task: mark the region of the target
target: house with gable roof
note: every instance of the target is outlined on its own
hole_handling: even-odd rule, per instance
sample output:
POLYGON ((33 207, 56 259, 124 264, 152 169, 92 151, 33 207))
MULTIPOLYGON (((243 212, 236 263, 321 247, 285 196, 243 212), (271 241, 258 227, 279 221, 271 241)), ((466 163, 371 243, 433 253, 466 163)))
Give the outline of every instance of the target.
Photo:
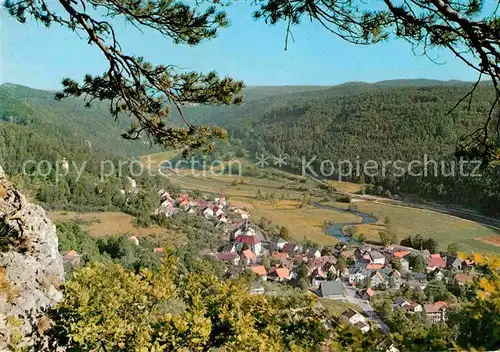
POLYGON ((446 263, 444 259, 438 254, 432 254, 431 256, 426 259, 427 265, 427 272, 430 272, 435 270, 439 268, 441 269, 446 267, 446 263))
POLYGON ((450 269, 461 270, 462 268, 462 261, 455 256, 451 256, 449 255, 447 256, 446 257, 446 268, 450 269))
POLYGON ((268 272, 267 276, 268 280, 279 282, 287 281, 291 279, 292 278, 292 274, 289 269, 288 269, 284 267, 272 267, 268 272))
POLYGON ((361 330, 364 333, 368 332, 370 329, 369 323, 367 318, 353 309, 349 308, 340 315, 341 319, 345 321, 351 325, 355 326, 361 330))
POLYGON ((386 283, 385 277, 384 276, 381 272, 377 271, 373 272, 372 272, 369 278, 369 286, 372 287, 377 288, 386 283))
POLYGON ((370 275, 370 271, 365 269, 366 268, 350 268, 349 271, 349 282, 350 284, 354 284, 362 282, 370 275))
POLYGON ((271 238, 269 242, 270 248, 271 250, 278 251, 283 249, 283 248, 288 242, 281 238, 277 236, 275 236, 271 238))
POLYGON ((436 324, 446 321, 446 316, 447 306, 446 302, 439 301, 432 304, 425 304, 423 308, 425 313, 427 317, 430 321, 431 323, 436 324))
POLYGON ((283 246, 282 251, 282 252, 287 253, 291 256, 292 256, 300 251, 300 246, 295 244, 289 243, 287 243, 283 246))
POLYGON ((369 253, 370 261, 371 263, 376 264, 380 264, 384 265, 386 263, 386 259, 384 255, 378 251, 370 251, 369 253))
POLYGON ((237 251, 242 251, 244 245, 245 245, 257 256, 261 254, 262 248, 262 244, 258 237, 254 235, 255 236, 245 235, 238 235, 235 240, 235 244, 237 251))
POLYGON ((255 265, 250 267, 250 270, 256 274, 261 280, 266 281, 267 279, 267 272, 266 268, 262 265, 255 265))
POLYGON ((345 297, 345 289, 344 284, 340 281, 324 281, 320 283, 319 292, 320 296, 325 298, 332 299, 344 299, 345 297))
POLYGON ((64 263, 68 263, 72 265, 78 265, 80 262, 81 256, 77 251, 70 249, 72 250, 70 250, 64 254, 62 258, 64 263))
POLYGON ((240 261, 240 256, 235 252, 224 252, 220 253, 217 253, 216 256, 220 261, 231 263, 235 265, 238 265, 240 261))
POLYGON ((249 265, 256 262, 257 261, 257 257, 256 256, 251 250, 252 249, 247 249, 241 252, 241 259, 245 265, 249 265))

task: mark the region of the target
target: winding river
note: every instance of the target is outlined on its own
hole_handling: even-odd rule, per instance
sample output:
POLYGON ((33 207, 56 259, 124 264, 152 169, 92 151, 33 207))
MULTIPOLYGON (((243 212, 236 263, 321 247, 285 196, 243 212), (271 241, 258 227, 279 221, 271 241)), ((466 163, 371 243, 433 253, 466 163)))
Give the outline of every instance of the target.
POLYGON ((313 204, 316 208, 325 209, 348 213, 356 215, 361 217, 362 222, 342 223, 337 223, 329 226, 324 230, 327 234, 345 243, 358 243, 358 241, 348 236, 346 236, 342 230, 343 227, 349 226, 365 224, 373 224, 377 222, 377 218, 376 218, 369 214, 358 211, 350 211, 350 210, 338 207, 322 204, 314 201, 313 204))

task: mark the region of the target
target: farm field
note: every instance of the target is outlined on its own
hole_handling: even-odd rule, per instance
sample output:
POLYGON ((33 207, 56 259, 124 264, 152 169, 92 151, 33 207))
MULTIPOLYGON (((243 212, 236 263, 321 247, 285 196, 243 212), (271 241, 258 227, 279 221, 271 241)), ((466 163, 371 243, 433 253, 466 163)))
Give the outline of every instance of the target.
POLYGON ((330 180, 326 182, 337 190, 341 192, 352 193, 358 193, 364 185, 349 182, 341 181, 334 181, 330 180))
POLYGON ((185 239, 178 233, 169 233, 169 230, 162 228, 152 228, 136 227, 133 222, 134 218, 130 215, 120 212, 95 212, 84 213, 60 211, 48 213, 49 218, 55 222, 59 221, 78 220, 83 221, 82 228, 89 232, 90 235, 97 237, 112 235, 123 235, 150 236, 154 238, 163 239, 167 240, 176 244, 181 244, 185 239))
POLYGON ((389 217, 391 223, 390 230, 397 234, 400 239, 409 235, 420 234, 425 237, 432 237, 438 241, 441 249, 445 249, 450 243, 458 243, 459 250, 469 252, 475 251, 486 252, 500 252, 500 247, 485 243, 476 239, 486 237, 494 236, 500 238, 500 233, 493 229, 474 222, 430 211, 401 206, 390 205, 370 202, 356 202, 358 209, 363 212, 373 215, 379 219, 378 224, 364 225, 357 225, 357 229, 369 239, 379 240, 378 233, 386 229, 383 223, 385 217, 389 217))

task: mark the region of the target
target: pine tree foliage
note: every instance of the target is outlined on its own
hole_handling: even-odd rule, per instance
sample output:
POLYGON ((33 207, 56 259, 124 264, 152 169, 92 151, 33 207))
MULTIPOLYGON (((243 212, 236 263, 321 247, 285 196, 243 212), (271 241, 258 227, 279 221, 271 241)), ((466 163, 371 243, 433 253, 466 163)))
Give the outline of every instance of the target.
POLYGON ((195 4, 191 5, 171 0, 149 1, 118 0, 82 0, 78 1, 64 0, 58 1, 59 7, 44 0, 14 1, 8 0, 4 5, 8 12, 22 24, 29 18, 33 18, 47 27, 53 24, 59 24, 82 36, 86 36, 89 43, 98 49, 106 59, 109 66, 106 72, 101 75, 86 75, 81 84, 70 78, 62 79, 63 91, 56 94, 56 100, 71 96, 85 97, 87 107, 97 100, 110 102, 110 114, 116 119, 125 114, 135 118, 129 129, 122 137, 138 140, 143 132, 148 136, 151 142, 170 147, 196 148, 205 147, 211 148, 210 141, 214 138, 223 138, 226 132, 218 127, 194 126, 184 119, 185 127, 169 125, 167 118, 173 106, 183 117, 181 107, 186 104, 231 104, 241 102, 242 98, 240 94, 244 83, 228 78, 220 78, 214 71, 207 74, 180 71, 171 65, 153 65, 142 57, 127 54, 123 51, 111 21, 115 17, 121 17, 139 29, 152 29, 179 44, 195 45, 215 37, 219 29, 228 26, 226 14, 213 5, 203 10, 195 4))

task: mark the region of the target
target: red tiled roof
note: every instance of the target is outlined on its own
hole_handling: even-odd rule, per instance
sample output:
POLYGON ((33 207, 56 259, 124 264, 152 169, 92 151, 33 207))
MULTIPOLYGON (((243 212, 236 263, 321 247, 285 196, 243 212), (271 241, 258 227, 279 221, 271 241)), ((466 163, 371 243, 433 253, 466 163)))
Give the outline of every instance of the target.
POLYGON ((433 304, 439 307, 447 306, 447 303, 443 301, 438 301, 433 304))
POLYGON ((457 281, 464 282, 473 282, 473 276, 471 275, 461 273, 457 273, 455 276, 455 278, 457 281))
POLYGON ((270 269, 269 274, 270 275, 276 273, 276 277, 277 276, 280 278, 288 278, 290 274, 290 271, 286 268, 278 268, 274 267, 270 269))
POLYGON ((234 240, 238 243, 244 243, 248 245, 254 245, 260 242, 257 237, 258 236, 240 235, 234 240))
POLYGON ((379 270, 383 268, 384 266, 384 264, 368 264, 366 268, 369 270, 379 270))
POLYGON ((434 253, 436 254, 431 254, 430 257, 431 258, 435 259, 440 258, 441 258, 441 255, 438 253, 434 253))
POLYGON ((255 255, 250 249, 247 249, 242 252, 242 253, 245 258, 252 260, 256 260, 256 256, 255 255))
POLYGON ((286 253, 274 252, 273 254, 272 252, 271 258, 276 259, 287 259, 288 257, 288 253, 286 253))
POLYGON ((226 252, 222 253, 217 253, 216 255, 219 260, 226 261, 230 261, 236 259, 236 257, 239 255, 235 252, 226 252))
POLYGON ((258 275, 261 276, 267 275, 267 272, 264 266, 262 265, 258 265, 260 266, 254 266, 250 267, 251 270, 258 275))
POLYGON ((63 257, 64 260, 72 260, 79 256, 79 253, 74 250, 71 250, 67 252, 63 257))
POLYGON ((394 253, 394 256, 400 258, 402 258, 411 253, 409 252, 411 251, 398 251, 394 253))
POLYGON ((427 266, 430 267, 439 267, 444 268, 446 265, 445 260, 440 257, 431 257, 427 259, 427 266))

